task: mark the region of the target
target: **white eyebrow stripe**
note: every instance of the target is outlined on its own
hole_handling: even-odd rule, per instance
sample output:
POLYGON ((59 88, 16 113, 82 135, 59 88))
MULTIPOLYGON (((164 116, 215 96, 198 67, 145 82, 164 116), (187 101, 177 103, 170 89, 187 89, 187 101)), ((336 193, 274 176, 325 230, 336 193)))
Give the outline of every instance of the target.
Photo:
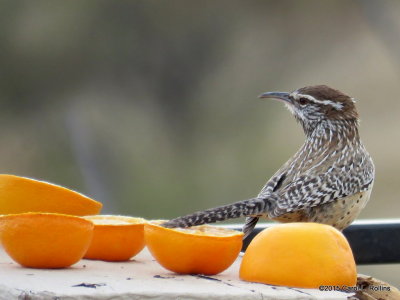
POLYGON ((296 91, 292 93, 289 95, 297 100, 300 98, 305 98, 315 103, 319 103, 325 105, 330 105, 334 107, 334 108, 338 110, 342 110, 343 108, 343 104, 331 101, 332 100, 319 100, 310 95, 300 94, 296 91))

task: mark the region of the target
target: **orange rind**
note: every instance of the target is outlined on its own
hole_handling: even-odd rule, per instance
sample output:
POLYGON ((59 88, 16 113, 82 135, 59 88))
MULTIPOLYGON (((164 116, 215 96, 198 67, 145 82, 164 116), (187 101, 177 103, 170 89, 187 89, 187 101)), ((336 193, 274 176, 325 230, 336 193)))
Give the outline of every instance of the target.
POLYGON ((5 250, 10 256, 14 260, 22 266, 33 268, 64 268, 73 265, 81 259, 89 246, 93 233, 93 223, 80 217, 69 215, 50 213, 24 213, 20 214, 5 215, 0 217, 1 242, 5 250))
POLYGON ((318 288, 322 286, 352 286, 356 285, 357 275, 356 266, 350 245, 342 233, 333 227, 328 225, 313 223, 290 223, 276 225, 265 229, 252 240, 243 257, 240 268, 240 279, 248 281, 276 285, 304 288, 318 288))
POLYGON ((29 212, 47 212, 65 214, 76 215, 80 216, 97 214, 101 211, 102 204, 77 192, 71 190, 57 185, 46 182, 28 178, 5 174, 0 174, 0 214, 15 214, 29 212))
POLYGON ((89 259, 109 261, 126 261, 130 259, 140 252, 145 247, 144 236, 144 225, 146 221, 144 219, 124 216, 105 215, 85 216, 84 219, 94 222, 94 232, 92 241, 84 257, 84 258, 89 259))
POLYGON ((147 247, 155 259, 165 268, 171 271, 182 274, 194 274, 215 275, 227 269, 236 259, 241 249, 243 234, 237 231, 215 226, 204 225, 185 228, 177 228, 171 229, 160 226, 165 221, 156 221, 145 224, 145 238, 147 247))

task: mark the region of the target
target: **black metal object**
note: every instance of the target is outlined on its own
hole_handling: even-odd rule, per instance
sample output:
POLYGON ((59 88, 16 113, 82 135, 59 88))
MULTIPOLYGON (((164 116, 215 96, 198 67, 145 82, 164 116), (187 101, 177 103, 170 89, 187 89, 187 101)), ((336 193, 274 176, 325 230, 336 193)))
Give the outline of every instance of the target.
MULTIPOLYGON (((371 264, 394 263, 400 263, 400 219, 398 220, 382 220, 360 221, 354 223, 347 228, 343 232, 350 244, 357 264, 371 264)), ((261 231, 266 228, 275 225, 272 223, 268 223, 263 226, 257 226, 250 236, 244 240, 242 251, 245 251, 251 240, 261 231)), ((241 225, 230 225, 229 228, 241 230, 241 225)))
POLYGON ((344 230, 344 234, 348 240, 354 253, 355 259, 357 264, 369 264, 392 263, 400 263, 400 221, 386 222, 381 222, 355 223, 344 230))

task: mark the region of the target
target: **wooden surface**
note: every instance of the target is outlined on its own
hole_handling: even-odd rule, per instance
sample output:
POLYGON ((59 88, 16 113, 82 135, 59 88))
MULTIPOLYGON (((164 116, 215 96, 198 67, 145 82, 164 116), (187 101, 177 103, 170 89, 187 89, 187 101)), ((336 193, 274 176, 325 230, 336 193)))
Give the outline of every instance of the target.
POLYGON ((0 247, 0 299, 114 299, 240 299, 244 300, 249 299, 347 299, 351 294, 340 292, 330 292, 311 289, 303 289, 280 287, 241 281, 238 277, 240 258, 226 271, 216 276, 186 275, 178 275, 164 269, 156 263, 147 250, 145 249, 131 261, 120 263, 112 263, 100 261, 82 260, 70 268, 55 270, 47 270, 23 268, 11 260, 0 247))

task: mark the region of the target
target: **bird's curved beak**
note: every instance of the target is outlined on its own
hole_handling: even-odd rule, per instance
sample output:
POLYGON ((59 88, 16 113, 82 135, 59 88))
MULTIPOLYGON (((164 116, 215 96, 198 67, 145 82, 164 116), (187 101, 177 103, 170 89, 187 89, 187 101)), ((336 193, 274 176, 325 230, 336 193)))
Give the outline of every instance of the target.
POLYGON ((290 97, 290 93, 284 92, 267 92, 260 95, 259 94, 259 98, 269 98, 284 102, 285 103, 293 104, 292 103, 292 101, 290 97))

